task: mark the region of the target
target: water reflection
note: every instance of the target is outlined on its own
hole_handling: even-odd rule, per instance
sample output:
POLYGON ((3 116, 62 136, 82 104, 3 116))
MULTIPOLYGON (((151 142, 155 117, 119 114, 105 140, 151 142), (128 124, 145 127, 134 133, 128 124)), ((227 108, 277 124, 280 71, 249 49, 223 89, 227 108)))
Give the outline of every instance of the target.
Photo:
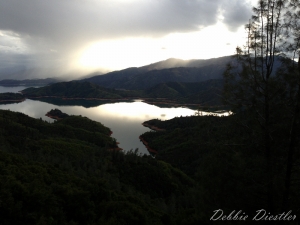
MULTIPOLYGON (((156 119, 167 120, 175 117, 186 116, 190 116, 199 113, 204 116, 209 113, 201 112, 186 108, 163 108, 145 103, 140 100, 136 100, 133 102, 126 102, 110 103, 82 100, 82 102, 77 100, 71 101, 62 100, 57 98, 55 99, 47 99, 47 102, 26 99, 24 102, 11 104, 6 104, 0 105, 0 109, 8 109, 17 112, 21 112, 35 118, 41 118, 46 121, 53 122, 53 119, 46 117, 45 114, 52 109, 56 108, 70 115, 80 115, 85 116, 93 120, 100 122, 111 129, 113 133, 112 137, 116 138, 118 142, 120 142, 119 146, 124 149, 124 151, 138 148, 140 153, 145 154, 149 154, 145 147, 139 139, 139 136, 143 133, 150 130, 149 129, 141 125, 145 120, 156 119)), ((0 86, 0 93, 9 92, 18 92, 26 88, 22 86, 14 87, 4 87, 0 86)), ((224 114, 219 113, 218 115, 229 115, 226 111, 224 114)))
POLYGON ((102 105, 97 107, 99 112, 104 113, 111 116, 117 118, 115 117, 121 118, 125 120, 136 120, 143 121, 155 118, 164 119, 169 119, 173 118, 177 116, 187 116, 194 115, 195 111, 187 108, 161 108, 157 106, 148 104, 143 102, 139 102, 135 102, 127 103, 120 103, 108 104, 102 105))
POLYGON ((112 137, 116 138, 118 142, 120 142, 119 146, 125 150, 136 149, 137 147, 142 154, 148 154, 148 152, 138 137, 144 132, 149 131, 149 129, 141 125, 145 120, 156 119, 156 118, 165 120, 173 118, 177 116, 187 116, 194 115, 195 111, 187 108, 162 108, 139 101, 114 103, 100 105, 96 107, 87 108, 80 106, 59 106, 44 102, 27 99, 24 102, 12 104, 0 105, 0 109, 8 109, 12 111, 21 112, 35 118, 41 118, 52 123, 53 119, 46 117, 45 114, 52 109, 57 108, 70 115, 80 115, 85 116, 93 120, 100 122, 111 129, 113 132, 112 137))

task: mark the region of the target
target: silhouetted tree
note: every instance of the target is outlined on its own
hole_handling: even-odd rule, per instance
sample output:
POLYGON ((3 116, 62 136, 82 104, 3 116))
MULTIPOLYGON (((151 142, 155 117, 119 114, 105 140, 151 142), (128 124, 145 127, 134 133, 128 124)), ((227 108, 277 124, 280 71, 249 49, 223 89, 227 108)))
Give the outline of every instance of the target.
POLYGON ((287 0, 259 0, 257 7, 253 7, 254 14, 249 22, 245 27, 248 33, 246 45, 244 51, 238 47, 236 57, 230 66, 229 64, 224 74, 225 82, 224 92, 225 100, 229 104, 237 111, 246 110, 253 112, 260 128, 257 132, 264 150, 266 171, 267 200, 268 206, 270 211, 274 211, 274 192, 275 156, 279 150, 275 144, 274 137, 278 122, 281 116, 279 112, 281 107, 284 103, 286 95, 286 88, 288 85, 283 82, 282 74, 276 72, 281 64, 281 56, 285 56, 286 36, 286 23, 288 18, 286 12, 287 9, 295 10, 287 0))

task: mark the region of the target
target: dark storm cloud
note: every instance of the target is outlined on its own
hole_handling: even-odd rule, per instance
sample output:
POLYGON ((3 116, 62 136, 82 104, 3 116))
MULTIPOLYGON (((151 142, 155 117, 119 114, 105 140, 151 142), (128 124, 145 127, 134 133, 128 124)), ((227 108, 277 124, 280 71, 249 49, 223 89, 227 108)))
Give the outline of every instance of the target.
POLYGON ((252 13, 250 9, 249 4, 247 4, 243 1, 237 0, 233 0, 231 1, 225 1, 223 7, 223 12, 224 20, 223 22, 228 26, 229 30, 234 31, 240 26, 247 23, 248 21, 251 17, 252 13))
POLYGON ((225 17, 224 21, 231 30, 247 22, 249 12, 251 7, 241 0, 50 0, 0 0, 0 30, 16 33, 32 53, 38 54, 48 54, 54 57, 61 57, 72 53, 89 42, 107 39, 138 36, 147 36, 156 37, 166 35, 172 32, 183 32, 196 31, 205 26, 216 24, 221 11, 225 17))

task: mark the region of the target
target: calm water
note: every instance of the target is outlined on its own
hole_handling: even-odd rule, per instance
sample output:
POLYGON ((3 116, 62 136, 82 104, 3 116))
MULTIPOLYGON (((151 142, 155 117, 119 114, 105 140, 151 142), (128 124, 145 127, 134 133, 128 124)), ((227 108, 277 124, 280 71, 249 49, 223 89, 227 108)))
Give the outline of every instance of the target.
MULTIPOLYGON (((139 139, 140 135, 149 130, 150 129, 141 125, 144 121, 157 118, 164 120, 170 119, 176 117, 194 115, 196 111, 186 108, 162 108, 144 103, 138 100, 133 102, 124 102, 105 104, 94 107, 88 108, 80 106, 59 106, 39 101, 27 99, 25 102, 19 103, 0 105, 0 109, 8 109, 17 112, 21 112, 35 118, 41 118, 46 121, 53 122, 53 119, 46 117, 45 114, 52 109, 56 108, 70 115, 80 115, 85 116, 93 120, 100 122, 111 129, 113 133, 112 137, 116 138, 119 143, 119 147, 123 148, 125 151, 138 148, 140 153, 144 154, 148 154, 147 150, 139 139)), ((4 87, 0 86, 0 93, 7 92, 17 92, 25 88, 23 87, 4 87)))

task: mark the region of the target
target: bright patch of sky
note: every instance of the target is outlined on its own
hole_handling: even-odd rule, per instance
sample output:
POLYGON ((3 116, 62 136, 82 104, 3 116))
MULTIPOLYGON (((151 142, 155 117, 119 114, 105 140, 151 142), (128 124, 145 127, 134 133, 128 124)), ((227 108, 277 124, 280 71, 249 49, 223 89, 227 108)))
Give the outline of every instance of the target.
POLYGON ((235 53, 235 47, 244 43, 244 29, 241 27, 235 32, 228 31, 225 25, 220 22, 218 24, 204 28, 200 31, 187 33, 172 33, 160 38, 127 38, 123 39, 99 41, 86 46, 83 51, 79 53, 78 63, 83 67, 97 69, 102 66, 111 70, 122 69, 129 67, 137 67, 170 58, 177 58, 186 60, 191 59, 208 59, 227 55, 231 55, 235 53))
POLYGON ((243 28, 251 16, 251 10, 256 0, 131 0, 78 0, 68 1, 54 0, 50 1, 46 0, 0 0, 0 67, 24 65, 32 67, 55 67, 62 75, 71 71, 74 76, 94 71, 123 69, 128 67, 141 66, 169 58, 190 59, 205 59, 234 54, 235 46, 245 44, 245 32, 243 28))

